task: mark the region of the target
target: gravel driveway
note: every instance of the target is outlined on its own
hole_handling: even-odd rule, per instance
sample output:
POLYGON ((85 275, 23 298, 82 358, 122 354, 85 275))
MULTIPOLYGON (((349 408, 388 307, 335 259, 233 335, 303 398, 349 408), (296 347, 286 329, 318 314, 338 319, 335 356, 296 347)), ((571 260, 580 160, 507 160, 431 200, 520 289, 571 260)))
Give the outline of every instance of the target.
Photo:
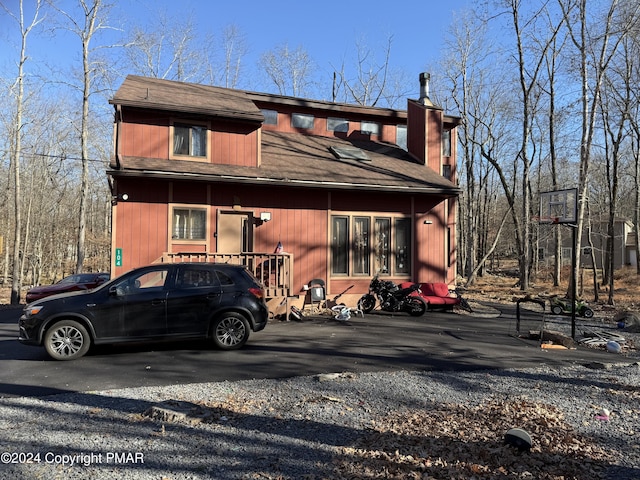
MULTIPOLYGON (((458 371, 421 371, 351 372, 289 378, 140 387, 54 395, 37 398, 0 398, 0 479, 155 479, 159 480, 230 479, 446 479, 456 478, 571 479, 640 479, 640 364, 637 349, 624 355, 611 355, 611 363, 544 365, 535 368, 458 371), (504 434, 511 428, 523 428, 532 438, 532 449, 521 451, 504 443, 504 434)), ((59 369, 60 381, 64 381, 64 369, 59 369)))
POLYGON ((389 372, 327 375, 286 379, 195 384, 67 394, 38 398, 0 398, 0 479, 251 479, 464 478, 593 479, 597 478, 640 479, 640 451, 637 440, 640 429, 640 363, 623 363, 597 369, 582 366, 466 372, 389 372), (530 451, 520 451, 503 443, 504 433, 514 426, 528 431, 534 443, 530 451))

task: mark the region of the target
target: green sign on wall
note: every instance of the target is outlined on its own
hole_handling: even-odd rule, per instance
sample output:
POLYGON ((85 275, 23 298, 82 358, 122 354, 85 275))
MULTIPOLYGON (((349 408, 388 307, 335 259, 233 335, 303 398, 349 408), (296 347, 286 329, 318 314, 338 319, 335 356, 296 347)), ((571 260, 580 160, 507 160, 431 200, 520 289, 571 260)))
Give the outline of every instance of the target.
POLYGON ((115 266, 117 267, 121 267, 122 265, 122 248, 116 248, 115 251, 115 266))

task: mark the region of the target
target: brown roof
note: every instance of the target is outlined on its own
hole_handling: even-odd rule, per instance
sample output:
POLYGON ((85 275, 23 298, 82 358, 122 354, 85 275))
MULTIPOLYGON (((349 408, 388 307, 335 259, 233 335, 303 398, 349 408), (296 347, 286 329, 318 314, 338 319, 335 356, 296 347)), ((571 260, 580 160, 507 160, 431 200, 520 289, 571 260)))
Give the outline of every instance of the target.
MULTIPOLYGON (((108 172, 114 175, 143 175, 161 178, 187 178, 211 181, 219 181, 254 184, 292 185, 327 188, 340 188, 433 193, 447 195, 456 195, 460 192, 457 186, 428 167, 418 163, 405 151, 394 145, 370 141, 357 141, 328 137, 276 132, 262 132, 262 164, 258 167, 249 167, 226 165, 217 165, 201 162, 131 157, 121 158, 120 169, 108 172), (330 147, 359 147, 370 160, 339 159, 331 152, 330 147)), ((119 168, 113 163, 112 168, 119 168)))
POLYGON ((121 105, 141 108, 158 109, 167 111, 193 113, 222 118, 256 122, 261 122, 265 119, 260 110, 244 92, 240 91, 211 86, 128 75, 123 83, 109 103, 116 105, 121 105))

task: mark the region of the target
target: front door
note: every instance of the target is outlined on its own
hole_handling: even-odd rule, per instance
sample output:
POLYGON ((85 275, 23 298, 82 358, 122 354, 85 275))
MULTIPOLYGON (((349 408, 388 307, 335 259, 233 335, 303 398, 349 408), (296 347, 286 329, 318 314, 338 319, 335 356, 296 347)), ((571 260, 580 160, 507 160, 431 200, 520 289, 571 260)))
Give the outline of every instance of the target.
POLYGON ((249 252, 253 250, 252 240, 253 236, 251 219, 252 215, 247 213, 227 212, 221 212, 218 219, 217 238, 217 253, 234 253, 249 252))

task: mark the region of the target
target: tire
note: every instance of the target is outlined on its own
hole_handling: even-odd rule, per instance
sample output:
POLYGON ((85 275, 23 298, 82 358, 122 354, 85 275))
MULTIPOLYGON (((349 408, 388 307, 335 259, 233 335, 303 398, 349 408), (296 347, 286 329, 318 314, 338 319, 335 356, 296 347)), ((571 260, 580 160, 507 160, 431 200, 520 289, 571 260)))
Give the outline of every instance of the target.
POLYGON ((585 307, 582 312, 583 317, 588 318, 592 318, 594 315, 594 313, 592 309, 588 307, 585 307))
POLYGON ((560 315, 563 313, 563 309, 562 307, 557 305, 553 305, 551 308, 552 313, 556 315, 560 315))
POLYGON ((53 359, 66 361, 76 359, 85 355, 90 348, 91 340, 87 330, 84 326, 77 322, 72 320, 63 320, 54 324, 46 331, 44 339, 44 345, 47 352, 53 359))
POLYGON ((359 308, 365 313, 369 313, 374 309, 376 302, 376 300, 374 296, 369 294, 367 294, 362 297, 361 298, 358 303, 359 304, 359 308))
POLYGON ((427 309, 426 303, 420 299, 416 297, 409 297, 405 302, 405 306, 404 310, 412 316, 418 317, 424 315, 427 309))
POLYGON ((212 335, 214 344, 219 348, 223 350, 233 350, 238 349, 245 345, 249 337, 250 332, 248 323, 244 316, 235 312, 226 312, 214 320, 212 327, 212 335))

